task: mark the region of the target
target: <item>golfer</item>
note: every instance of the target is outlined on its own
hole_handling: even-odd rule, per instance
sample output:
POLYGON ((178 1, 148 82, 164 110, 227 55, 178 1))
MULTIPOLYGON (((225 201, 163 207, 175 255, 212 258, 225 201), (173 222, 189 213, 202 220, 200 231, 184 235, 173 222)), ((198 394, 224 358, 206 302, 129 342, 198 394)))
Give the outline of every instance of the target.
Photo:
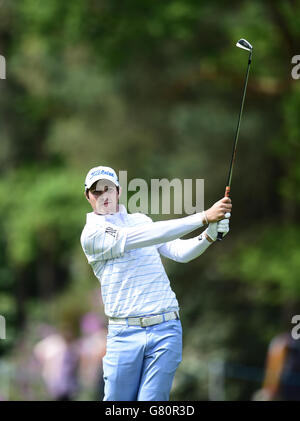
POLYGON ((108 330, 106 354, 103 359, 104 387, 104 401, 168 401, 175 372, 182 358, 182 330, 179 314, 179 305, 161 261, 160 255, 176 261, 186 263, 202 254, 216 239, 218 231, 226 235, 229 230, 229 219, 232 206, 230 198, 226 197, 217 202, 208 210, 185 217, 164 221, 154 222, 147 216, 140 213, 128 214, 124 205, 119 205, 120 187, 116 173, 112 168, 100 166, 89 170, 85 182, 85 195, 94 211, 87 214, 86 224, 81 235, 81 244, 88 261, 100 283, 105 313, 108 318, 108 330), (200 236, 184 240, 179 238, 205 225, 209 225, 200 236))

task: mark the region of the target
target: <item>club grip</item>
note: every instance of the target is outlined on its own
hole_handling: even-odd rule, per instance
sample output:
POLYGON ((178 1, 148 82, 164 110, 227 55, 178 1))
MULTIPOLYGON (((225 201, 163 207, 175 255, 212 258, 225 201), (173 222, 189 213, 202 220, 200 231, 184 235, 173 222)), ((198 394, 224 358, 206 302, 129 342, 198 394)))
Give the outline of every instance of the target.
MULTIPOLYGON (((230 186, 226 186, 225 193, 225 197, 229 197, 230 195, 230 186)), ((222 241, 223 237, 223 233, 222 232, 218 232, 217 239, 217 241, 222 241)))
POLYGON ((222 232, 218 232, 217 239, 217 241, 222 241, 223 237, 223 233, 222 232))

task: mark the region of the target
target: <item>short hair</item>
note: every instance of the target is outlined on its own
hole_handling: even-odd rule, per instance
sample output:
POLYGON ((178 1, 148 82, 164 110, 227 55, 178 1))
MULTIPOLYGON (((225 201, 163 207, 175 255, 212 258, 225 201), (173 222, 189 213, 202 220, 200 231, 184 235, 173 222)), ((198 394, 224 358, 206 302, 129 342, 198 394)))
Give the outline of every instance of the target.
MULTIPOLYGON (((90 189, 92 189, 93 186, 97 183, 98 183, 99 180, 95 181, 89 189, 86 189, 85 192, 86 197, 89 198, 88 192, 89 194, 90 189)), ((115 185, 116 188, 119 195, 119 186, 117 186, 115 185)))

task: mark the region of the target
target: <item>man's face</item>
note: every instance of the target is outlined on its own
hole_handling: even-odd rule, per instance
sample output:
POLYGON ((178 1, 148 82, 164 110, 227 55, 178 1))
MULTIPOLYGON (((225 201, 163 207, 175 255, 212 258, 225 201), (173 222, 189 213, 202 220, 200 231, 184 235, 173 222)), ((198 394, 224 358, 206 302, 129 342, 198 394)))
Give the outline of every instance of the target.
POLYGON ((118 212, 118 206, 119 194, 117 188, 115 184, 108 180, 103 179, 96 182, 92 185, 88 192, 88 199, 95 213, 100 214, 110 214, 118 212))

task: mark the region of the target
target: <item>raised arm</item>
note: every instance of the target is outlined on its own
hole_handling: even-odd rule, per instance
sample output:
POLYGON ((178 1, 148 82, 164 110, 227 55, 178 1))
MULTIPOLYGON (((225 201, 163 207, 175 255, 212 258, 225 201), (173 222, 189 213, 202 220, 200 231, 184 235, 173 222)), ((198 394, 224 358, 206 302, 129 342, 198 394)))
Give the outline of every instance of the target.
POLYGON ((171 241, 195 230, 206 224, 206 219, 203 211, 202 212, 182 218, 143 224, 136 227, 132 227, 126 228, 127 234, 125 245, 125 251, 131 250, 137 248, 151 246, 171 241))
POLYGON ((224 198, 215 203, 211 208, 204 212, 198 213, 182 218, 175 219, 167 221, 162 221, 135 227, 131 227, 127 229, 127 236, 125 244, 125 251, 141 247, 145 247, 168 242, 181 237, 208 223, 211 223, 222 220, 227 212, 231 212, 232 207, 230 198, 224 197, 224 198))
POLYGON ((143 224, 133 227, 121 227, 105 222, 106 224, 86 226, 81 236, 81 241, 82 247, 90 263, 97 261, 110 259, 122 256, 124 252, 134 249, 165 243, 181 237, 201 227, 207 222, 217 221, 223 218, 225 213, 231 210, 231 203, 229 198, 224 198, 213 205, 209 210, 182 218, 143 224))
POLYGON ((207 229, 199 236, 187 240, 177 239, 172 241, 164 244, 158 248, 161 255, 168 258, 181 263, 186 263, 194 259, 204 253, 209 246, 216 240, 217 232, 222 232, 224 237, 229 231, 229 219, 224 220, 217 223, 211 223, 207 229))

